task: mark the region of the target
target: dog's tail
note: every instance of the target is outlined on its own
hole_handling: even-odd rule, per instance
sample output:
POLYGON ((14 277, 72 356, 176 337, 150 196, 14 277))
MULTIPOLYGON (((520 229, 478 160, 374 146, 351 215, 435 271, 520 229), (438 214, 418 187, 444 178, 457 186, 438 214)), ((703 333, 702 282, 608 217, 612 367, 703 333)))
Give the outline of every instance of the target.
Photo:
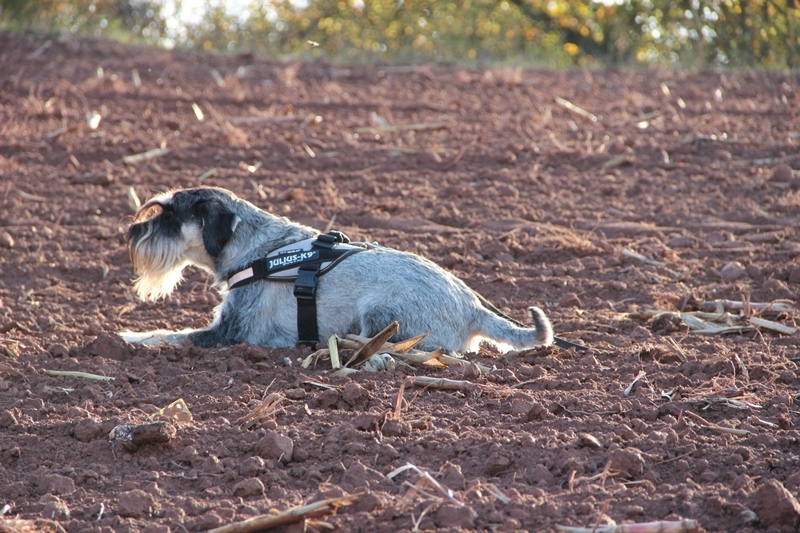
POLYGON ((483 307, 489 312, 483 317, 479 326, 481 335, 498 342, 505 343, 513 349, 518 350, 540 346, 551 346, 554 342, 554 334, 552 324, 542 309, 532 306, 527 309, 534 327, 528 326, 504 314, 481 295, 475 292, 483 307))

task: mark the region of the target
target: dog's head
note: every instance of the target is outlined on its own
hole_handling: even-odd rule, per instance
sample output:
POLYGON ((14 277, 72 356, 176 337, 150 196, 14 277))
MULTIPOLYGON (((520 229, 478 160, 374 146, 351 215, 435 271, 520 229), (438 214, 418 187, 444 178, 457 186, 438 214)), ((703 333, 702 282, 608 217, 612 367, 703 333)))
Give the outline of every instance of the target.
POLYGON ((170 294, 182 278, 182 270, 189 265, 195 265, 210 272, 215 273, 215 262, 233 235, 239 220, 236 211, 237 198, 231 193, 222 189, 210 188, 198 188, 168 192, 152 198, 139 209, 127 231, 127 242, 136 277, 135 288, 140 297, 151 301, 170 294))

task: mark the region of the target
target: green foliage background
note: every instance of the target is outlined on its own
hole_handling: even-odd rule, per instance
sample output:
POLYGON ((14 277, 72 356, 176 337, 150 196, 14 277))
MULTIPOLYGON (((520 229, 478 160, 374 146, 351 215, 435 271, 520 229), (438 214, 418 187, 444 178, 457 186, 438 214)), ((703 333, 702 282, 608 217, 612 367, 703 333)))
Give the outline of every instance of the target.
POLYGON ((197 23, 179 25, 171 15, 182 0, 151 0, 0 0, 0 28, 93 35, 208 51, 249 51, 275 57, 325 58, 346 62, 407 62, 411 61, 508 62, 555 67, 579 65, 657 65, 700 68, 715 66, 773 68, 797 68, 800 63, 800 0, 313 0, 271 0, 251 2, 247 8, 234 14, 219 0, 206 0, 205 16, 197 23))

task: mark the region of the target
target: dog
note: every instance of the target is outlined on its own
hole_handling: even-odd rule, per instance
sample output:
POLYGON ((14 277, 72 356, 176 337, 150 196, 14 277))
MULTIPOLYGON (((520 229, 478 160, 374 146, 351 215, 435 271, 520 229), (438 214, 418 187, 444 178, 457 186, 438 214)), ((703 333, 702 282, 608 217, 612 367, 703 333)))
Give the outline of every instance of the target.
MULTIPOLYGON (((272 251, 320 236, 317 230, 266 212, 223 188, 203 187, 171 191, 151 198, 139 209, 127 231, 127 242, 135 274, 134 287, 139 297, 151 301, 170 295, 182 279, 182 270, 191 264, 210 273, 223 298, 210 325, 198 330, 134 332, 119 333, 125 341, 142 344, 168 343, 180 344, 187 340, 200 347, 246 343, 271 347, 290 347, 299 343, 297 301, 292 283, 263 279, 232 289, 232 279, 272 251)), ((343 337, 351 333, 370 338, 396 320, 400 328, 391 341, 406 340, 429 332, 419 347, 426 350, 443 349, 451 353, 475 352, 481 340, 488 340, 506 352, 554 344, 553 326, 539 307, 528 307, 532 328, 506 317, 454 275, 421 256, 388 248, 363 245, 363 249, 347 255, 333 268, 316 279, 316 299, 317 341, 324 342, 333 334, 343 337)))

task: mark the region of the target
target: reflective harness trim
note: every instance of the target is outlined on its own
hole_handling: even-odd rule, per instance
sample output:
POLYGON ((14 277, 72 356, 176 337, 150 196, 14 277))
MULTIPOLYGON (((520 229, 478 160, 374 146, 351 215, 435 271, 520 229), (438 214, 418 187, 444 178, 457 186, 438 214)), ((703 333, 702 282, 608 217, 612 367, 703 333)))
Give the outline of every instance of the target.
POLYGON ((315 346, 319 339, 317 320, 316 293, 318 278, 328 272, 344 259, 352 254, 366 250, 365 246, 359 243, 351 244, 349 238, 342 233, 334 231, 327 234, 286 245, 271 252, 264 258, 254 261, 245 268, 236 272, 227 279, 229 289, 235 289, 260 280, 288 282, 294 281, 294 295, 297 300, 297 319, 299 344, 315 346))

